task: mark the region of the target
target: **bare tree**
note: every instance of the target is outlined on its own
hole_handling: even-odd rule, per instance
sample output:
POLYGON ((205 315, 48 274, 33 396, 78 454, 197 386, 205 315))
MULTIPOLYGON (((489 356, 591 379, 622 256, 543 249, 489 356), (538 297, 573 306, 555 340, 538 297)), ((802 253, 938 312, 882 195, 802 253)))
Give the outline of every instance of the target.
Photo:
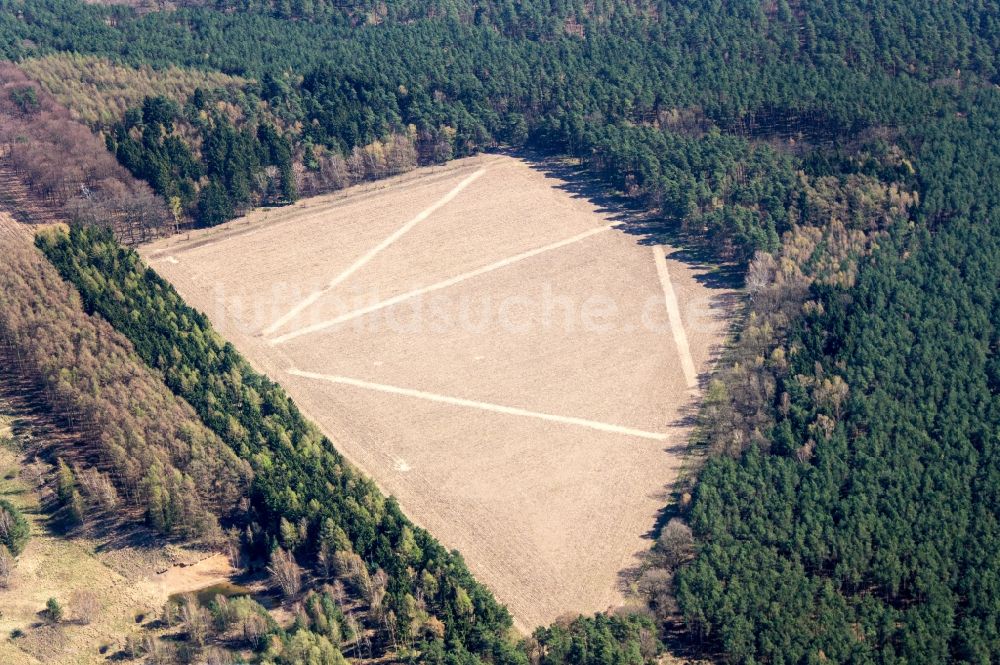
POLYGON ((243 553, 240 541, 240 531, 234 528, 225 531, 224 546, 226 554, 231 566, 235 569, 239 570, 243 568, 243 553))
POLYGON ((207 665, 231 665, 233 662, 233 657, 227 652, 218 648, 213 647, 206 650, 202 657, 203 662, 207 665))
POLYGON ((672 569, 676 569, 680 564, 688 560, 694 554, 694 538, 690 527, 678 518, 672 518, 664 528, 657 542, 657 546, 667 566, 672 569))
POLYGON ((14 527, 14 520, 13 515, 4 508, 0 507, 0 540, 7 540, 10 536, 11 532, 14 527))
POLYGON ((130 659, 135 659, 146 653, 146 641, 152 638, 148 635, 142 636, 131 634, 125 638, 124 651, 130 659))
POLYGON ((279 547, 272 555, 270 564, 267 569, 270 575, 272 584, 280 588, 285 597, 292 597, 301 590, 302 576, 301 569, 291 553, 279 547))
POLYGON ((255 650, 258 648, 261 638, 267 633, 268 627, 266 619, 256 612, 245 614, 241 621, 241 630, 244 638, 255 650))
POLYGON ((41 487, 45 482, 49 469, 50 465, 35 456, 32 462, 24 466, 21 472, 22 477, 28 482, 30 486, 36 489, 41 487))
POLYGON ((74 465, 74 472, 77 482, 87 497, 92 501, 108 511, 118 505, 118 494, 108 474, 103 473, 92 467, 82 468, 74 465))
POLYGON ((638 582, 639 591, 646 599, 650 607, 659 619, 664 619, 676 612, 676 603, 673 596, 673 570, 655 567, 644 572, 638 582))
POLYGON ((388 579, 388 575, 380 567, 376 573, 368 578, 369 584, 365 590, 365 596, 371 607, 376 613, 381 614, 384 608, 383 603, 387 591, 388 579))
POLYGON ((359 146, 355 146, 347 160, 347 169, 351 180, 355 182, 361 182, 368 176, 367 165, 368 160, 365 152, 363 148, 359 146))
POLYGON ((178 605, 172 601, 168 601, 163 606, 161 614, 161 619, 164 625, 168 627, 173 627, 178 622, 179 609, 178 605))
POLYGON ((208 635, 209 623, 209 619, 207 611, 200 605, 196 597, 190 594, 184 596, 180 608, 180 616, 182 623, 190 641, 194 644, 200 646, 204 645, 208 635))
POLYGON ((5 545, 0 544, 0 588, 8 588, 10 584, 11 579, 16 563, 13 556, 5 545))
POLYGON ((146 657, 146 662, 152 665, 173 665, 175 661, 175 652, 162 641, 151 635, 147 635, 143 638, 142 645, 142 652, 146 657))

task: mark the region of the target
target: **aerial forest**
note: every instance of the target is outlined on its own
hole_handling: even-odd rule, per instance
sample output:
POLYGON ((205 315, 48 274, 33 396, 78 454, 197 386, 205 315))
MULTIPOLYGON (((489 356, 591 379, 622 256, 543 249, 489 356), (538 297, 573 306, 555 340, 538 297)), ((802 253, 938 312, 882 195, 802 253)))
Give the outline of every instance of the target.
MULTIPOLYGON (((18 188, 3 201, 28 220, 73 222, 38 234, 34 243, 4 235, 0 322, 4 353, 51 407, 62 407, 94 434, 90 448, 63 462, 68 470, 93 468, 146 526, 169 538, 207 539, 239 549, 248 568, 267 569, 304 600, 302 615, 288 631, 269 624, 255 605, 213 606, 216 626, 255 623, 253 649, 262 662, 295 662, 300 652, 334 664, 357 625, 337 600, 343 593, 358 599, 383 651, 428 663, 654 663, 664 647, 728 663, 992 663, 1000 656, 1000 16, 996 3, 679 0, 564 2, 252 0, 104 5, 64 0, 0 0, 0 116, 0 173, 18 188), (345 460, 276 383, 259 373, 128 246, 180 229, 217 225, 258 206, 272 206, 491 149, 562 156, 657 221, 642 230, 652 240, 668 239, 738 276, 744 296, 738 328, 704 387, 693 443, 704 461, 680 482, 633 588, 643 601, 639 612, 567 619, 519 638, 508 612, 470 573, 458 552, 449 552, 345 460)), ((65 502, 98 502, 73 483, 65 502)))

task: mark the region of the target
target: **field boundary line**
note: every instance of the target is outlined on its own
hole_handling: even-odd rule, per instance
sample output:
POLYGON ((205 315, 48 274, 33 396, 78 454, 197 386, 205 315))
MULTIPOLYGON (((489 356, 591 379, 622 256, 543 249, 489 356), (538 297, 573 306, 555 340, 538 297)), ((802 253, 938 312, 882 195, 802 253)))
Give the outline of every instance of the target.
POLYGON ((258 215, 252 222, 244 217, 228 221, 213 228, 192 230, 203 237, 182 239, 179 234, 168 238, 176 243, 168 247, 153 249, 148 255, 151 260, 158 258, 161 254, 172 252, 177 255, 265 231, 312 221, 331 215, 343 206, 358 203, 384 193, 395 186, 432 185, 473 170, 481 162, 484 168, 494 163, 481 157, 476 157, 476 164, 462 164, 451 167, 434 167, 434 171, 425 174, 417 173, 423 167, 394 176, 355 184, 341 189, 313 194, 290 206, 256 207, 249 214, 258 215))
POLYGON ((273 346, 286 342, 297 337, 318 332, 337 325, 428 293, 450 287, 462 282, 505 267, 540 254, 578 242, 591 236, 616 228, 613 224, 594 228, 571 237, 511 256, 488 265, 472 270, 425 287, 419 288, 341 315, 329 320, 319 322, 271 339, 268 343, 273 346))
POLYGON ((486 172, 486 167, 481 167, 465 178, 444 196, 427 208, 423 210, 367 252, 336 277, 324 288, 314 292, 295 305, 292 309, 273 323, 262 332, 266 335, 271 335, 282 326, 315 302, 325 293, 334 288, 368 263, 378 254, 393 244, 418 224, 426 219, 435 212, 453 200, 467 187, 486 172))
POLYGON ((574 417, 557 415, 531 411, 526 409, 454 397, 407 388, 370 382, 343 376, 322 374, 290 368, 287 372, 295 376, 409 397, 428 401, 472 408, 508 415, 513 415, 590 428, 596 430, 661 441, 667 438, 666 434, 646 431, 614 424, 574 417))
POLYGON ((678 302, 671 281, 666 261, 665 251, 663 245, 653 245, 654 259, 664 295, 665 304, 672 332, 679 355, 684 376, 688 387, 693 389, 698 387, 697 372, 690 351, 688 339, 682 323, 678 302))

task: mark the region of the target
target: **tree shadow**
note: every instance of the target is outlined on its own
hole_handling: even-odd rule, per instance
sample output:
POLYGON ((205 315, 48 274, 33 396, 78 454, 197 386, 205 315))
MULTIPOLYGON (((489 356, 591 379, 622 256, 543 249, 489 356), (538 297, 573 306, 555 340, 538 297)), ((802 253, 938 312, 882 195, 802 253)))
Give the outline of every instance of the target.
POLYGON ((694 234, 684 233, 679 224, 670 221, 650 209, 641 199, 613 191, 605 181, 584 166, 570 159, 526 148, 518 149, 497 149, 494 153, 503 154, 525 161, 535 170, 558 182, 552 184, 552 188, 565 192, 573 198, 586 200, 613 223, 618 231, 635 237, 637 244, 645 246, 666 245, 670 248, 668 258, 687 264, 698 271, 694 278, 709 289, 737 289, 743 287, 745 266, 735 262, 722 260, 694 234))

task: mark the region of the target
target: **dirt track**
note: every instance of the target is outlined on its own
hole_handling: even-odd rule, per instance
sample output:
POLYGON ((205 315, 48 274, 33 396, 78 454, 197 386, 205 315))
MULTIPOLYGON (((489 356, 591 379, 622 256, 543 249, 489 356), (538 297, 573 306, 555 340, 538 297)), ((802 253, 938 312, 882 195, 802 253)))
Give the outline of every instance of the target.
POLYGON ((682 421, 696 398, 692 374, 705 372, 725 330, 725 291, 702 286, 696 270, 612 227, 617 221, 588 200, 566 192, 562 182, 512 157, 484 155, 278 210, 259 211, 219 228, 153 243, 142 250, 148 261, 259 368, 281 383, 345 454, 398 500, 408 515, 466 558, 474 573, 512 610, 521 628, 529 629, 564 613, 601 611, 622 602, 623 571, 635 565, 679 467, 688 430, 682 421))

